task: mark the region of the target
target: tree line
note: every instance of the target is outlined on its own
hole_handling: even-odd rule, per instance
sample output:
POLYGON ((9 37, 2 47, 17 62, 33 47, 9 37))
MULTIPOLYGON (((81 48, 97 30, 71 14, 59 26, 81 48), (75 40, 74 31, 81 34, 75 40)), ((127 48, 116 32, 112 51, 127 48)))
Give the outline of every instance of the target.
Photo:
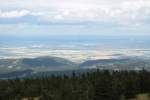
POLYGON ((73 72, 71 76, 68 76, 64 74, 63 76, 53 76, 55 75, 49 76, 38 77, 20 78, 10 79, 0 80, 0 100, 23 100, 24 97, 28 100, 125 100, 133 97, 137 94, 142 93, 150 93, 150 72, 146 71, 147 70, 135 71, 115 71, 101 70, 97 70, 95 71, 84 73, 77 73, 73 72))

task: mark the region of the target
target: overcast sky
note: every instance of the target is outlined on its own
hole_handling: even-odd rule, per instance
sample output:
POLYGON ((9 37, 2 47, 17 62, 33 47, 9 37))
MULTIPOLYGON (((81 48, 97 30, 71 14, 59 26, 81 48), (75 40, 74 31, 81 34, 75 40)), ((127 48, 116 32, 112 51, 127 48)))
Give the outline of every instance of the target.
POLYGON ((150 0, 0 0, 0 35, 9 35, 20 36, 49 35, 150 35, 150 0))

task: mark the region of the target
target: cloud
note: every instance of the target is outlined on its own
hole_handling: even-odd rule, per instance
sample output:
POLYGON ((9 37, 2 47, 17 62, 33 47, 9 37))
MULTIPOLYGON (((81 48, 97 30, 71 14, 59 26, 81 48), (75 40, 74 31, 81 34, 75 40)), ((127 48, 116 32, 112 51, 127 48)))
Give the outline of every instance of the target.
POLYGON ((10 27, 14 32, 15 34, 20 32, 25 34, 28 33, 42 33, 42 34, 47 32, 47 31, 51 33, 65 33, 70 34, 70 33, 74 34, 79 33, 100 33, 111 33, 115 34, 118 30, 121 33, 127 33, 125 32, 138 34, 141 33, 149 33, 149 31, 148 27, 150 26, 149 21, 150 23, 150 1, 148 0, 23 0, 25 1, 17 0, 2 0, 0 4, 0 30, 2 34, 4 32, 4 28, 1 28, 1 26, 9 26, 9 27, 5 27, 5 31, 8 33, 13 33, 9 31, 10 27), (17 27, 15 26, 19 26, 22 28, 17 27))
POLYGON ((65 0, 54 0, 56 1, 50 0, 25 0, 27 1, 14 0, 13 2, 10 0, 6 0, 1 2, 0 7, 1 5, 1 9, 7 7, 8 10, 9 8, 9 11, 0 11, 0 18, 18 18, 26 16, 34 16, 42 22, 47 24, 48 23, 74 23, 85 22, 89 22, 93 23, 94 22, 98 23, 104 22, 108 23, 108 22, 117 24, 126 25, 138 25, 144 23, 144 21, 149 19, 150 13, 150 1, 148 0, 99 0, 69 0, 71 1, 65 0))
POLYGON ((43 14, 40 12, 35 12, 24 9, 19 9, 21 10, 16 10, 4 11, 0 11, 0 24, 33 24, 44 23, 42 22, 41 22, 39 18, 37 17, 43 14))
POLYGON ((29 14, 30 12, 27 10, 21 10, 19 11, 15 10, 13 11, 7 11, 3 12, 5 11, 0 11, 0 18, 16 18, 24 16, 29 14))

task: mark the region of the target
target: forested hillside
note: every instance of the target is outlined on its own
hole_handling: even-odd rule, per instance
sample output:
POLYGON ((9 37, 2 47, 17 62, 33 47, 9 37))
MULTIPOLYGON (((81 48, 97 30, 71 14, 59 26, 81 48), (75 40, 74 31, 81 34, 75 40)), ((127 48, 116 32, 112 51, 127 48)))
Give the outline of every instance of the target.
POLYGON ((63 75, 65 76, 56 76, 52 75, 51 77, 45 77, 47 76, 33 78, 35 77, 27 78, 18 78, 14 79, 0 80, 0 100, 52 100, 128 100, 129 98, 133 98, 138 94, 145 93, 149 94, 150 92, 150 72, 144 71, 146 70, 138 71, 114 71, 102 70, 104 71, 96 70, 98 71, 83 73, 81 74, 73 72, 71 76, 63 75))

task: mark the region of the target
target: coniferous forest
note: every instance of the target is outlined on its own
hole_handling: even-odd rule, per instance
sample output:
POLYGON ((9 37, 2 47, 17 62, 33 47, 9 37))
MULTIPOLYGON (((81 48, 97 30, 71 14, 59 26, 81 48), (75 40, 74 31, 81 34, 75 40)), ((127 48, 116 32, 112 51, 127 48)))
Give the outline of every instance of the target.
POLYGON ((150 92, 150 72, 144 70, 140 71, 112 71, 104 70, 102 71, 98 70, 96 71, 84 73, 77 73, 73 72, 71 76, 64 75, 62 76, 57 76, 51 75, 53 76, 36 77, 24 78, 6 79, 0 80, 0 100, 128 100, 129 98, 133 98, 138 94, 142 93, 146 93, 149 94, 150 92))

